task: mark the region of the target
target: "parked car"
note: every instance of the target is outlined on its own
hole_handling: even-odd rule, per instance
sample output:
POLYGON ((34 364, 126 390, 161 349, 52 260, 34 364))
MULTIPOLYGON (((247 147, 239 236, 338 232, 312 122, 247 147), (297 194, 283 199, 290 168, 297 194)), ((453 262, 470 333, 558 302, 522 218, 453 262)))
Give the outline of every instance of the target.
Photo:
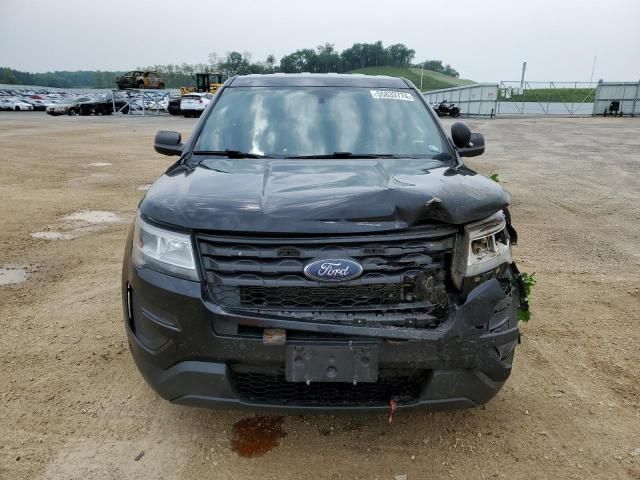
POLYGON ((86 100, 78 103, 79 111, 79 115, 111 115, 114 111, 114 105, 116 112, 129 113, 129 107, 127 97, 121 93, 117 92, 112 93, 95 95, 86 100))
POLYGON ((192 93, 182 96, 180 103, 180 109, 184 116, 185 117, 199 117, 211 101, 214 95, 210 93, 192 93))
POLYGON ((171 96, 168 101, 168 113, 172 115, 181 115, 182 113, 180 109, 181 97, 179 96, 171 96))
POLYGON ((23 100, 12 97, 6 97, 4 98, 0 97, 0 110, 26 111, 33 111, 34 109, 32 104, 28 103, 23 100))
POLYGON ((471 407, 486 403, 499 391, 510 374, 519 336, 517 310, 527 308, 523 282, 512 257, 511 244, 517 240, 508 210, 510 197, 500 184, 466 167, 462 159, 484 153, 484 137, 458 122, 448 134, 413 83, 399 78, 379 76, 288 74, 239 76, 224 84, 185 145, 179 132, 157 132, 155 151, 180 157, 150 188, 141 202, 126 244, 122 275, 124 324, 134 360, 146 381, 164 398, 179 404, 205 406, 237 405, 286 409, 375 409, 417 407, 471 407))
POLYGON ((82 97, 70 97, 62 99, 58 103, 51 105, 46 108, 46 113, 53 116, 66 115, 72 116, 76 115, 80 113, 80 103, 87 102, 92 100, 92 98, 88 96, 84 96, 82 97))
POLYGON ((165 84, 164 81, 159 73, 155 71, 131 71, 115 79, 119 89, 164 89, 165 84))
POLYGON ((29 98, 24 98, 20 101, 30 104, 33 108, 33 110, 40 111, 45 111, 47 106, 51 103, 47 101, 39 99, 29 98))

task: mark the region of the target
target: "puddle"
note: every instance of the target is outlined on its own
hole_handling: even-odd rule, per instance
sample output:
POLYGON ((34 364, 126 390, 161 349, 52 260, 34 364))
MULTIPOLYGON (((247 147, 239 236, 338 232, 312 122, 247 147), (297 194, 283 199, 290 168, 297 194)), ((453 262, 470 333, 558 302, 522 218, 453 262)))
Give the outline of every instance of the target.
POLYGON ((151 186, 151 184, 147 184, 143 185, 140 185, 137 189, 137 190, 142 191, 148 191, 151 186))
POLYGON ((283 427, 284 421, 284 417, 280 416, 256 416, 241 419, 233 425, 233 437, 231 441, 232 450, 242 457, 250 457, 262 456, 269 452, 275 447, 279 445, 279 441, 287 435, 283 427))
POLYGON ((64 217, 64 220, 71 221, 80 221, 92 224, 107 223, 117 223, 123 221, 121 217, 116 214, 112 212, 104 211, 99 211, 85 211, 75 212, 64 217))
POLYGON ((21 283, 27 280, 30 276, 26 268, 22 266, 5 266, 0 268, 0 286, 16 284, 21 283))
POLYGON ((38 239, 51 240, 69 240, 74 238, 74 236, 68 233, 59 232, 55 231, 43 231, 39 232, 35 232, 31 233, 31 237, 38 239))
POLYGON ((106 162, 96 162, 88 164, 88 166, 93 167, 99 167, 112 166, 112 163, 106 162))

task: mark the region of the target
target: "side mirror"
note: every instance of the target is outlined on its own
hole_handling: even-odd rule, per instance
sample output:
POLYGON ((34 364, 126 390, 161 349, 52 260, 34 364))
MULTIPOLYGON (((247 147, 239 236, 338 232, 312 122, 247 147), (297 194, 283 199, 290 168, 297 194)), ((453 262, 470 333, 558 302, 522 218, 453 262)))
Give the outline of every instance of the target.
POLYGON ((457 149, 461 149, 467 147, 471 139, 472 132, 466 124, 459 122, 455 122, 451 127, 451 136, 454 144, 457 149))
POLYGON ((158 131, 155 136, 154 147, 155 151, 163 155, 176 156, 180 156, 183 151, 184 145, 181 141, 181 135, 179 132, 171 131, 158 131))
POLYGON ((485 141, 483 135, 479 133, 472 133, 468 126, 465 123, 457 122, 451 126, 451 137, 460 157, 472 157, 482 155, 485 150, 485 141))

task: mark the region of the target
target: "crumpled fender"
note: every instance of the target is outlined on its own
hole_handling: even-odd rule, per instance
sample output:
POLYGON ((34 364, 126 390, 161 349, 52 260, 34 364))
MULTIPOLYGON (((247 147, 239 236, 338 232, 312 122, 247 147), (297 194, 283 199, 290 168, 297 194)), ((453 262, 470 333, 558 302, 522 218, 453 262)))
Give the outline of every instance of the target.
POLYGON ((481 327, 489 321, 494 314, 494 310, 500 301, 505 300, 506 294, 497 279, 491 279, 480 284, 469 293, 465 302, 462 306, 456 308, 453 321, 446 333, 445 338, 458 337, 481 336, 485 331, 481 328, 472 328, 475 327, 481 327))

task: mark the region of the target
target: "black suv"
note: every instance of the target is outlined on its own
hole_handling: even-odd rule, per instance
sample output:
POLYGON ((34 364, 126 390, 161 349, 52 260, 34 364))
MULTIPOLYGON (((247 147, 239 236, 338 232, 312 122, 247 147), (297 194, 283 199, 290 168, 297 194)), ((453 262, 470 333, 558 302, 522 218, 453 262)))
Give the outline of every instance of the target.
POLYGON ((497 183, 465 166, 460 158, 484 153, 484 138, 461 123, 453 124, 450 138, 419 91, 406 79, 378 76, 319 74, 274 74, 229 78, 205 111, 188 141, 184 145, 178 132, 158 132, 155 141, 156 152, 180 157, 144 196, 126 245, 122 281, 125 324, 133 357, 146 381, 164 398, 176 403, 201 406, 236 405, 294 410, 403 408, 416 406, 461 408, 484 404, 498 392, 509 375, 518 338, 517 308, 527 308, 520 277, 512 260, 511 245, 516 240, 507 209, 511 197, 497 183))
POLYGON ((128 98, 123 93, 117 92, 111 92, 113 93, 99 94, 94 96, 78 104, 79 112, 80 115, 110 115, 116 112, 125 113, 123 114, 129 113, 129 105, 128 98))

